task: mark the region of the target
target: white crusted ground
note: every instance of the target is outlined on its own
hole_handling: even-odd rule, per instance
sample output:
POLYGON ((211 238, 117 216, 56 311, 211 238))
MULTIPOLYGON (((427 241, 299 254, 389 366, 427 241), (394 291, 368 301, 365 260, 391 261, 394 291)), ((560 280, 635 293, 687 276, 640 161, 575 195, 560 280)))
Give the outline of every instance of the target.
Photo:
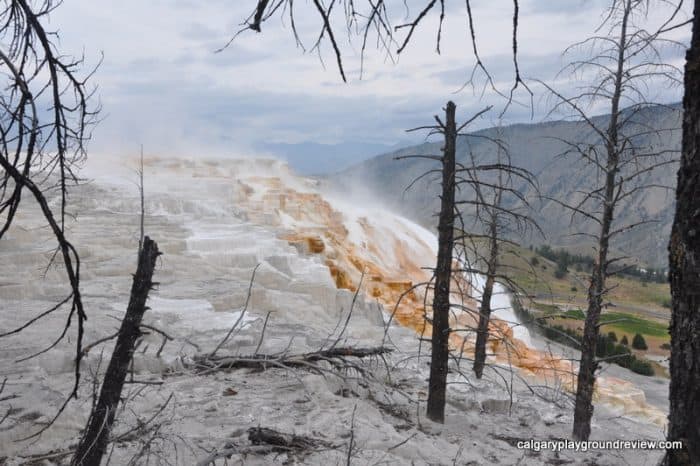
MULTIPOLYGON (((147 174, 147 230, 164 252, 155 275, 161 286, 152 296, 144 322, 160 328, 175 338, 156 356, 162 337, 150 334, 141 345, 134 364, 135 380, 159 382, 163 385, 128 384, 116 432, 123 433, 155 415, 159 430, 148 430, 114 446, 110 464, 125 464, 148 443, 137 463, 194 465, 216 451, 248 447, 247 429, 260 426, 321 439, 330 446, 301 454, 233 455, 232 464, 346 464, 351 437, 351 464, 654 464, 660 453, 639 451, 562 452, 521 450, 515 447, 519 439, 568 439, 572 420, 568 397, 552 388, 528 389, 504 368, 490 369, 482 382, 472 378, 466 360, 462 366, 466 379, 453 367, 445 425, 434 424, 424 418, 428 361, 413 331, 393 325, 387 336, 397 350, 383 361, 374 358, 366 364, 375 379, 360 381, 353 372, 342 376, 272 368, 261 373, 242 370, 198 375, 182 368, 195 354, 211 351, 237 319, 245 301, 252 269, 260 262, 243 328, 221 349, 221 354, 251 354, 259 344, 264 317, 271 313, 260 353, 312 351, 335 341, 352 302, 352 292, 337 289, 325 264, 316 256, 304 255, 268 228, 250 223, 232 202, 234 180, 221 176, 218 167, 234 162, 173 162, 171 167, 147 174)), ((17 335, 0 340, 0 378, 8 378, 0 401, 0 454, 0 464, 23 464, 31 457, 48 455, 41 465, 68 461, 50 455, 73 447, 89 415, 92 373, 105 368, 112 342, 91 349, 84 367, 80 398, 70 403, 53 427, 39 437, 23 441, 51 418, 73 384, 74 331, 52 351, 26 362, 14 362, 48 345, 61 331, 65 318, 65 309, 17 335)), ((82 280, 89 319, 85 341, 89 343, 114 332, 127 305, 131 274, 135 267, 138 224, 135 174, 112 162, 108 168, 86 172, 96 181, 76 189, 70 199, 78 221, 71 223, 70 235, 83 257, 82 280)), ((51 269, 41 278, 53 245, 36 212, 25 211, 7 239, 0 240, 0 330, 15 328, 59 300, 66 291, 60 268, 51 269)), ((385 317, 376 303, 361 296, 338 345, 373 346, 382 343, 385 317)), ((601 407, 596 408, 592 438, 663 439, 663 433, 657 426, 620 416, 601 407)), ((275 162, 237 161, 238 169, 267 173, 280 169, 275 162)))

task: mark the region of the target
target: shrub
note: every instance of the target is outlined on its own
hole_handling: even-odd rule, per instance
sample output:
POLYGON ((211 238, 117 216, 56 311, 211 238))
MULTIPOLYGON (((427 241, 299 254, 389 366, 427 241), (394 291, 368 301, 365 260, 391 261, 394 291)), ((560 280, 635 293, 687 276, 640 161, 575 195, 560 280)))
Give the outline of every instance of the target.
POLYGON ((539 265, 539 259, 535 256, 533 256, 530 261, 532 266, 535 266, 539 265))
POLYGON ((523 307, 521 300, 516 297, 511 297, 510 302, 515 314, 519 321, 523 322, 525 325, 529 325, 532 320, 533 320, 533 316, 527 308, 523 307))
POLYGON ((627 335, 623 335, 622 339, 620 340, 620 344, 623 345, 628 346, 629 344, 627 337, 627 335))
POLYGON ((547 339, 578 349, 580 348, 581 335, 576 330, 565 327, 561 325, 552 325, 547 322, 546 319, 538 319, 538 322, 541 326, 542 332, 547 339))
POLYGON ((578 291, 576 286, 572 286, 570 290, 573 292, 577 292, 578 291))
POLYGON ((613 346, 612 352, 607 356, 614 356, 614 358, 611 358, 610 362, 614 363, 622 367, 629 368, 633 357, 628 347, 618 344, 613 346))
MULTIPOLYGON (((610 363, 619 365, 641 375, 652 376, 655 374, 653 367, 649 361, 642 358, 635 357, 627 346, 627 338, 624 334, 621 340, 621 344, 616 344, 617 336, 613 331, 606 334, 599 334, 597 338, 596 351, 596 356, 610 363)), ((549 323, 546 318, 541 317, 534 320, 538 323, 539 330, 546 338, 580 350, 580 342, 582 337, 579 331, 559 325, 549 323)))
POLYGON ((648 349, 648 347, 643 336, 641 334, 637 333, 634 337, 632 343, 632 348, 640 350, 644 350, 648 349))
POLYGON ((630 365, 629 369, 636 373, 647 376, 653 376, 655 373, 653 367, 650 362, 641 359, 633 358, 630 365))
POLYGON ((555 278, 560 279, 561 279, 565 277, 567 273, 566 267, 564 267, 558 266, 555 271, 554 274, 555 278))
POLYGON ((604 358, 615 354, 615 343, 607 336, 603 334, 598 334, 596 346, 596 356, 600 358, 604 358))
MULTIPOLYGON (((622 335, 621 344, 616 344, 617 337, 614 331, 607 334, 600 334, 597 336, 596 349, 596 356, 610 363, 619 365, 641 375, 652 376, 655 374, 653 367, 649 361, 645 359, 635 357, 627 346, 627 335, 622 335)), ((580 342, 582 337, 579 331, 559 325, 549 323, 546 318, 541 317, 534 320, 538 323, 539 330, 546 338, 568 346, 580 349, 580 342)))

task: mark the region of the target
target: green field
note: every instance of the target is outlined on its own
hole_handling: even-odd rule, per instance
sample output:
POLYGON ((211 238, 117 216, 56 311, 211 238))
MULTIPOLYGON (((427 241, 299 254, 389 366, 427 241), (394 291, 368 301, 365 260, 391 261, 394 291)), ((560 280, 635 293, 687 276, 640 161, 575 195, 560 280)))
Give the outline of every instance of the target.
POLYGON ((571 309, 573 310, 568 310, 562 313, 564 318, 568 318, 580 320, 584 320, 585 316, 584 312, 580 309, 571 309))
MULTIPOLYGON (((504 253, 501 258, 502 268, 502 273, 512 278, 519 286, 525 294, 537 297, 539 301, 544 301, 546 296, 555 301, 571 303, 583 308, 587 299, 589 276, 584 272, 578 272, 570 268, 566 276, 562 278, 555 278, 556 264, 526 248, 516 248, 508 246, 515 254, 504 253), (537 257, 537 265, 532 264, 532 257, 537 257)), ((656 314, 658 319, 663 315, 671 316, 667 305, 670 301, 670 289, 668 283, 646 283, 632 278, 622 277, 610 277, 607 284, 613 289, 605 296, 605 302, 610 301, 622 311, 632 311, 639 313, 650 311, 656 314)))
POLYGON ((663 338, 669 338, 668 325, 642 318, 632 314, 616 312, 605 313, 601 316, 602 328, 608 331, 617 329, 630 334, 639 334, 663 338), (615 322, 607 325, 604 322, 611 322, 615 322))
MULTIPOLYGON (((526 248, 512 248, 515 253, 502 255, 502 273, 506 274, 522 288, 519 292, 535 298, 524 305, 544 316, 552 317, 551 323, 581 329, 585 315, 582 309, 586 309, 589 277, 585 272, 576 272, 572 266, 563 278, 555 278, 556 263, 545 258, 526 248)), ((607 284, 612 289, 604 298, 604 303, 615 311, 604 312, 601 317, 601 333, 615 332, 620 338, 626 334, 629 340, 637 333, 650 340, 650 350, 658 351, 660 346, 669 341, 668 324, 665 319, 670 319, 670 311, 667 307, 670 300, 670 292, 668 283, 645 283, 637 279, 624 277, 610 277, 607 284)))
MULTIPOLYGON (((601 333, 615 330, 633 335, 639 333, 643 335, 664 338, 669 338, 668 325, 652 320, 643 318, 630 313, 618 312, 606 312, 601 315, 601 333)), ((580 309, 572 309, 561 312, 556 306, 540 303, 536 303, 533 307, 547 315, 558 315, 564 319, 570 319, 583 321, 585 318, 585 313, 580 309)))

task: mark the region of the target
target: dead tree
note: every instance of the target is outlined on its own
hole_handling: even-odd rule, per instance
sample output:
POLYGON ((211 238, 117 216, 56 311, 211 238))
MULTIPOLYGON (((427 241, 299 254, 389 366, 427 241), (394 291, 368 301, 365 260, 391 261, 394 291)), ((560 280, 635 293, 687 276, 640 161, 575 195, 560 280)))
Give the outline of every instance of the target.
POLYGON ((71 463, 75 466, 84 465, 99 465, 107 446, 109 437, 125 380, 133 355, 135 344, 140 335, 140 329, 142 318, 147 308, 146 303, 148 295, 154 284, 152 278, 157 258, 160 254, 156 243, 146 235, 139 256, 139 262, 133 281, 130 298, 126 314, 122 322, 112 356, 103 381, 98 401, 91 414, 87 428, 79 444, 71 463))
POLYGON ((449 351, 451 295, 451 284, 453 279, 454 245, 454 235, 456 204, 455 193, 457 178, 456 146, 458 132, 492 108, 488 107, 479 112, 458 128, 455 120, 456 105, 449 100, 445 109, 445 122, 435 115, 437 125, 415 128, 409 131, 426 129, 430 130, 429 135, 440 134, 444 137, 443 155, 410 155, 398 157, 395 159, 423 158, 439 162, 440 168, 429 171, 418 178, 439 172, 442 188, 438 230, 438 250, 437 263, 433 273, 434 284, 432 309, 431 364, 429 382, 427 416, 435 422, 444 422, 449 351))
POLYGON ((670 381, 670 406, 668 432, 668 441, 683 441, 682 449, 668 449, 664 461, 666 465, 700 464, 700 261, 700 187, 700 76, 700 0, 695 0, 691 43, 686 55, 684 83, 682 154, 680 164, 676 194, 676 209, 669 249, 670 282, 672 299, 670 381))
POLYGON ((573 61, 566 68, 576 75, 595 74, 595 80, 578 95, 567 97, 544 84, 557 101, 555 109, 565 109, 579 119, 589 131, 582 140, 562 141, 568 149, 563 155, 584 163, 583 179, 588 183, 576 190, 568 200, 544 197, 570 210, 572 223, 577 218, 593 224, 598 231, 594 234, 579 229, 576 234, 594 240, 596 259, 591 272, 587 300, 588 304, 582 339, 574 416, 573 435, 578 440, 588 440, 593 409, 592 401, 598 363, 595 356, 604 297, 610 289, 609 278, 619 272, 612 271, 611 265, 628 257, 611 254, 612 243, 621 233, 655 220, 645 219, 621 226, 615 219, 615 212, 644 190, 655 188, 669 189, 647 181, 649 174, 661 167, 675 162, 673 151, 655 151, 656 139, 664 130, 672 132, 673 128, 650 128, 639 117, 652 104, 645 99, 644 90, 653 85, 672 85, 678 82, 681 70, 661 60, 660 48, 677 43, 663 40, 663 30, 678 12, 677 8, 659 32, 649 33, 635 23, 637 19, 646 15, 649 2, 638 0, 614 0, 603 23, 598 30, 607 31, 604 35, 593 36, 567 50, 593 49, 592 57, 573 61), (605 105, 611 114, 607 119, 593 118, 587 111, 594 105, 605 105))
MULTIPOLYGON (((499 244, 498 219, 495 211, 492 211, 488 223, 488 259, 486 263, 486 280, 482 292, 481 304, 479 311, 479 317, 475 347, 473 371, 479 380, 482 376, 486 357, 486 344, 488 337, 488 328, 492 311, 491 306, 491 300, 497 271, 499 264, 499 244)), ((501 207, 502 191, 497 191, 494 200, 494 207, 501 207)))
POLYGON ((0 240, 8 232, 27 194, 36 202, 58 245, 50 262, 60 256, 70 290, 66 297, 49 309, 39 312, 22 326, 0 333, 0 337, 18 333, 31 325, 39 323, 47 316, 67 309, 65 323, 56 340, 47 343, 45 348, 31 357, 44 353, 57 345, 67 334, 73 323, 77 322, 75 382, 71 394, 59 409, 56 417, 63 411, 71 397, 77 395, 80 375, 84 324, 87 318, 80 291, 80 258, 64 231, 69 185, 78 181, 75 172, 76 166, 86 158, 85 144, 90 137, 90 130, 96 119, 99 108, 92 108, 91 101, 94 91, 88 88, 87 83, 94 70, 81 77, 83 58, 73 59, 59 52, 55 43, 56 34, 45 29, 46 16, 61 3, 54 0, 31 2, 24 0, 13 0, 5 3, 0 12, 0 66, 3 82, 0 98, 0 215, 0 240), (51 207, 52 197, 58 197, 60 202, 57 210, 51 207))
POLYGON ((496 283, 500 282, 513 292, 521 291, 521 287, 512 279, 509 268, 521 268, 517 265, 508 265, 503 262, 504 256, 512 256, 515 260, 520 259, 517 242, 510 238, 521 237, 531 229, 542 233, 537 223, 529 214, 530 203, 514 185, 519 182, 538 191, 535 175, 512 164, 507 144, 502 140, 500 130, 496 139, 481 135, 463 135, 464 142, 468 147, 472 138, 486 138, 497 147, 495 160, 489 160, 486 154, 477 155, 470 151, 470 163, 460 164, 457 182, 463 197, 456 202, 457 214, 460 224, 460 233, 456 239, 463 255, 461 273, 467 274, 471 283, 476 279, 475 274, 485 278, 479 307, 473 370, 478 379, 482 377, 486 356, 486 344, 489 337, 489 324, 492 311, 491 301, 496 283), (463 205, 469 207, 473 223, 469 226, 465 224, 466 213, 462 210, 463 205))
POLYGON ((445 111, 445 124, 440 123, 441 131, 444 136, 444 142, 442 162, 442 183, 441 206, 438 228, 438 252, 434 287, 431 347, 432 348, 427 408, 427 417, 436 422, 444 423, 444 413, 449 352, 448 344, 449 336, 450 290, 454 243, 455 177, 456 173, 456 146, 457 130, 455 118, 456 107, 454 102, 448 101, 445 111))

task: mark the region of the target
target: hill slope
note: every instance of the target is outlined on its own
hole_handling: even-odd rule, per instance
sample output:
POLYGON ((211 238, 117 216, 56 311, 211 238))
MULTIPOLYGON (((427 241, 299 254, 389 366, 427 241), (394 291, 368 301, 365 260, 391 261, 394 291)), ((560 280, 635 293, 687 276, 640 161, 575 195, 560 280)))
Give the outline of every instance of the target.
MULTIPOLYGON (((439 154, 442 142, 429 142, 375 157, 328 177, 327 182, 338 190, 356 193, 365 191, 380 198, 387 205, 430 229, 434 229, 436 224, 435 214, 439 209, 439 181, 434 177, 425 177, 406 190, 414 179, 435 166, 435 162, 423 159, 394 160, 397 156, 439 154)), ((538 177, 542 196, 566 199, 577 190, 585 190, 595 182, 595 173, 573 157, 559 157, 568 148, 562 140, 591 143, 596 139, 590 128, 580 121, 556 121, 536 124, 518 124, 501 128, 501 138, 509 148, 513 164, 531 171, 538 177)), ((639 192, 618 209, 615 221, 620 225, 637 222, 643 219, 654 219, 655 223, 644 225, 622 235, 614 247, 653 266, 666 266, 666 247, 673 216, 674 194, 672 190, 656 188, 639 192)), ((580 252, 591 254, 590 244, 581 243, 580 237, 570 237, 571 233, 582 231, 592 233, 596 231, 592 222, 578 218, 571 224, 569 214, 555 202, 538 200, 534 204, 536 217, 546 235, 546 240, 539 237, 519 238, 525 243, 548 243, 560 246, 576 246, 580 252)), ((657 151, 667 151, 677 158, 680 147, 680 105, 648 107, 634 117, 637 128, 649 128, 660 131, 636 137, 636 142, 642 146, 650 145, 657 151)), ((457 143, 457 161, 466 163, 471 152, 480 157, 494 156, 496 150, 495 145, 484 138, 463 135, 457 143)), ((644 183, 674 187, 678 163, 663 166, 644 178, 644 183)), ((497 128, 489 128, 472 134, 476 136, 497 137, 497 128)), ((536 199, 534 190, 524 185, 518 188, 531 199, 536 199)), ((593 119, 597 124, 603 125, 609 116, 600 116, 593 119)))

